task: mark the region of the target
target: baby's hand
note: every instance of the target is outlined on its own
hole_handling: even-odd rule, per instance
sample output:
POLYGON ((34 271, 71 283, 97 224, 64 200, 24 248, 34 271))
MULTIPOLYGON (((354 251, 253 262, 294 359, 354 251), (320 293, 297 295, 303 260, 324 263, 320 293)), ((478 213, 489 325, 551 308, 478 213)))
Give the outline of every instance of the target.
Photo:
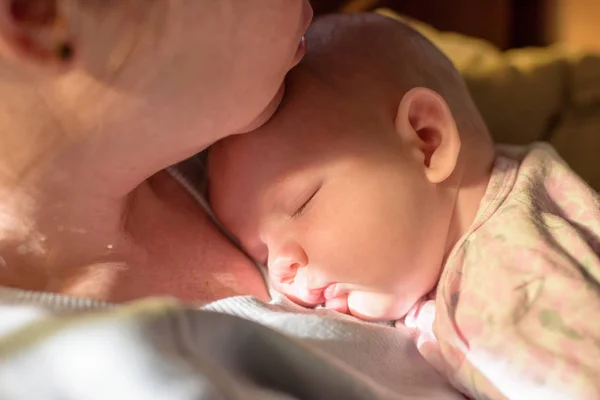
POLYGON ((411 308, 403 320, 396 321, 396 325, 403 325, 407 328, 419 351, 427 361, 431 364, 441 373, 447 376, 447 366, 441 355, 438 341, 433 331, 433 327, 435 318, 435 300, 426 300, 416 304, 413 308, 411 308))
POLYGON ((427 300, 418 303, 413 307, 409 311, 402 322, 408 329, 418 348, 421 348, 424 344, 437 345, 437 340, 433 332, 433 325, 435 318, 435 304, 434 300, 427 300))
POLYGON ((436 307, 435 300, 423 300, 415 305, 407 314, 404 319, 396 322, 396 326, 402 326, 407 328, 417 347, 420 353, 440 374, 444 376, 462 393, 466 392, 464 388, 454 380, 455 372, 451 365, 443 357, 439 342, 434 332, 434 326, 436 307))

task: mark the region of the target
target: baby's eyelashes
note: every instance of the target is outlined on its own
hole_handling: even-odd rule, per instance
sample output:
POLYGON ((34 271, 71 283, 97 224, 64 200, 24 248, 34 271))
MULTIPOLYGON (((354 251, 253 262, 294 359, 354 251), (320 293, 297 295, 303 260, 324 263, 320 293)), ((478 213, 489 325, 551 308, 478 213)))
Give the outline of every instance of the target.
POLYGON ((314 198, 320 190, 320 186, 318 186, 301 205, 292 215, 292 219, 295 219, 301 216, 314 198))

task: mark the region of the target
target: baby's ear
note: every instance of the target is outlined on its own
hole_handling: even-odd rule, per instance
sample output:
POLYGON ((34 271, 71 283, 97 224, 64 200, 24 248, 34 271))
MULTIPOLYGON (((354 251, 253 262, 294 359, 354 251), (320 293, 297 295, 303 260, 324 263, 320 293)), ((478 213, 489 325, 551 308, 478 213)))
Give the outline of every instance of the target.
POLYGON ((440 183, 446 180, 452 173, 456 166, 461 145, 460 136, 454 119, 447 103, 440 95, 429 89, 418 87, 407 92, 402 99, 398 109, 395 124, 396 132, 421 156, 427 179, 432 183, 440 183))
POLYGON ((0 57, 11 58, 23 66, 27 66, 58 71, 64 71, 66 67, 70 66, 75 52, 70 34, 69 23, 59 5, 70 2, 61 3, 57 0, 0 0, 0 57))

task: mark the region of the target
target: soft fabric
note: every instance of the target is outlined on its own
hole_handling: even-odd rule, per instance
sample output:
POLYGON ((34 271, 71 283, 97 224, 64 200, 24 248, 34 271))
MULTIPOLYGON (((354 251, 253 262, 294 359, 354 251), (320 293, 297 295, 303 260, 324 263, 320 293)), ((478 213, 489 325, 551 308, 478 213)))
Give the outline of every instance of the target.
POLYGON ((365 323, 328 310, 308 311, 279 298, 268 305, 249 297, 234 297, 210 304, 202 310, 193 310, 169 300, 153 299, 118 308, 57 295, 45 296, 5 288, 0 290, 0 315, 0 398, 13 400, 48 399, 201 399, 324 399, 370 400, 385 399, 462 399, 460 395, 421 357, 406 331, 399 331, 391 327, 365 323), (40 307, 39 299, 46 299, 45 310, 40 307), (21 305, 7 305, 19 300, 21 305), (37 307, 26 307, 37 302, 37 307), (89 313, 82 313, 79 306, 89 313), (89 312, 95 306, 100 309, 89 312))
POLYGON ((406 326, 414 329, 419 349, 424 356, 464 392, 478 399, 566 399, 591 400, 600 398, 600 233, 600 197, 563 162, 549 145, 537 144, 529 147, 501 147, 489 185, 474 223, 451 252, 437 287, 435 299, 427 301, 410 312, 405 321, 406 326))
POLYGON ((511 144, 527 144, 542 140, 551 142, 564 160, 596 190, 600 190, 600 164, 598 157, 600 153, 600 53, 570 51, 558 45, 547 48, 535 48, 517 49, 503 52, 486 41, 455 33, 441 32, 426 24, 397 14, 390 10, 382 9, 378 13, 403 21, 423 34, 451 59, 464 78, 473 97, 497 142, 511 144))

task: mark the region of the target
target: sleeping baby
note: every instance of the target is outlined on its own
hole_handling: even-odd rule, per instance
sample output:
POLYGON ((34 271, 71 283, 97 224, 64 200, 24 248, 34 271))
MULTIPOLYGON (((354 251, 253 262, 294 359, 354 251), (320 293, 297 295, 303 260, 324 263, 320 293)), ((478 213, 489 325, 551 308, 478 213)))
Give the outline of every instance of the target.
POLYGON ((598 195, 570 170, 549 145, 539 144, 523 147, 495 146, 460 76, 449 60, 422 36, 403 24, 377 15, 329 16, 314 23, 309 33, 311 47, 304 61, 289 75, 285 99, 275 117, 258 131, 226 139, 213 146, 208 157, 209 200, 218 218, 253 258, 267 266, 272 287, 303 306, 323 306, 368 320, 391 320, 410 329, 422 355, 467 396, 482 399, 600 399, 600 203, 598 195))

